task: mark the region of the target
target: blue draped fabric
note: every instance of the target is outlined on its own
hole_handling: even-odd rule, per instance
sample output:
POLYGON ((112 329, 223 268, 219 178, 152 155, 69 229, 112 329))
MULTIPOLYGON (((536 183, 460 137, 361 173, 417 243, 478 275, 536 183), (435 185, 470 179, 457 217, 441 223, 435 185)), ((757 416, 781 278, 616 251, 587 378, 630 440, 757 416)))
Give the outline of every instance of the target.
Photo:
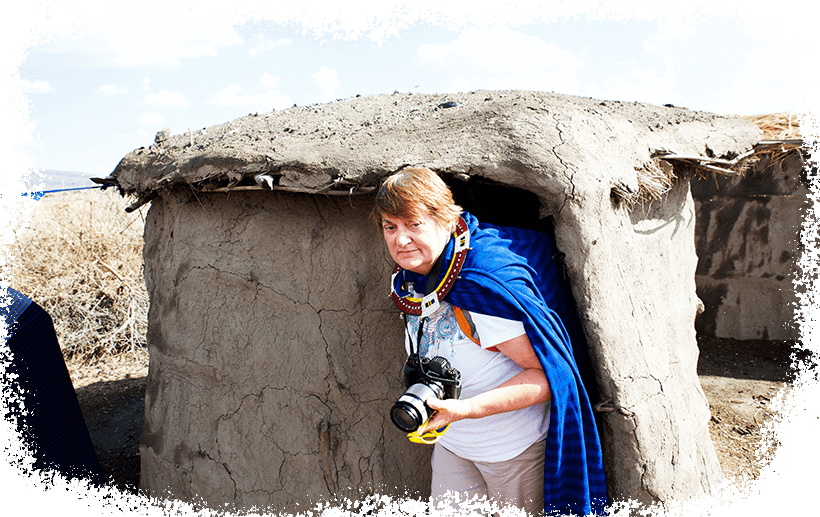
MULTIPOLYGON (((541 363, 552 391, 550 422, 545 459, 544 490, 544 507, 547 514, 604 514, 608 499, 599 438, 588 393, 584 386, 584 380, 594 388, 589 371, 583 334, 572 300, 562 280, 562 269, 553 257, 553 247, 549 236, 530 230, 502 227, 482 223, 465 211, 462 215, 470 230, 470 250, 457 281, 444 299, 455 306, 468 310, 523 322, 528 337, 541 363), (585 371, 579 370, 576 356, 585 371), (568 323, 571 333, 565 328, 564 321, 568 323)), ((426 285, 427 277, 406 271, 396 277, 395 289, 401 297, 406 294, 400 282, 412 282, 418 286, 426 285)), ((444 253, 447 264, 453 253, 454 244, 452 238, 444 253)))
POLYGON ((13 390, 19 397, 9 399, 8 412, 4 417, 13 421, 24 445, 30 449, 34 457, 33 469, 53 469, 70 479, 86 479, 96 485, 104 485, 106 480, 94 448, 61 351, 50 315, 38 305, 14 289, 0 291, 0 319, 8 326, 6 340, 9 352, 9 360, 5 372, 7 380, 3 395, 13 390))

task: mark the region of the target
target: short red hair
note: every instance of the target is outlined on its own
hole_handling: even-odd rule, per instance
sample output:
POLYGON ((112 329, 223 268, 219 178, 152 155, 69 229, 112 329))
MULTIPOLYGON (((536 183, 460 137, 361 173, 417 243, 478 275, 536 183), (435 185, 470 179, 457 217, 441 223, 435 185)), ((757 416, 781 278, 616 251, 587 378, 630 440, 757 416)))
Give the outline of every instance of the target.
POLYGON ((380 231, 383 215, 398 217, 414 217, 425 213, 433 217, 437 224, 444 228, 453 228, 463 210, 459 205, 455 204, 451 191, 445 182, 434 172, 427 168, 412 167, 403 169, 385 179, 377 194, 371 216, 380 231))

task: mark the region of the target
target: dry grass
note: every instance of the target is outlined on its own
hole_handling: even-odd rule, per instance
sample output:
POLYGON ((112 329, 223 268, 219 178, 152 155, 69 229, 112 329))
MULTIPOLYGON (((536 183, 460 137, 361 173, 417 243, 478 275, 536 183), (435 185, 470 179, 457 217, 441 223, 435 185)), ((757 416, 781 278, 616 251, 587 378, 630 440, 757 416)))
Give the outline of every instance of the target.
POLYGON ((762 115, 751 115, 742 117, 756 124, 763 133, 762 140, 776 140, 801 139, 799 123, 799 118, 802 114, 788 112, 762 115))
POLYGON ((616 197, 628 210, 632 210, 636 204, 641 204, 647 201, 659 200, 674 186, 674 173, 673 168, 658 160, 644 163, 640 169, 636 169, 636 173, 638 185, 638 190, 631 189, 628 185, 619 184, 612 188, 612 192, 616 197))
POLYGON ((88 363, 121 353, 144 354, 148 304, 148 297, 144 283, 142 258, 144 215, 147 208, 128 214, 123 211, 129 202, 112 191, 88 190, 48 194, 39 201, 30 225, 16 232, 17 239, 6 252, 9 262, 0 266, 0 276, 11 279, 11 285, 43 307, 52 317, 60 344, 66 359, 88 363))

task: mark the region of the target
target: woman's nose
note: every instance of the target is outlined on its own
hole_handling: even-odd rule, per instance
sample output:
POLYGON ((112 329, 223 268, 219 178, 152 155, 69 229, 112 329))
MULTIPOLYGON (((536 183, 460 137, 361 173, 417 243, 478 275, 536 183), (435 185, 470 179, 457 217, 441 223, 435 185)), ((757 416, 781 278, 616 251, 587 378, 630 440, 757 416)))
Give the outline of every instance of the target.
POLYGON ((403 246, 409 243, 410 241, 410 237, 407 231, 403 230, 399 230, 397 234, 396 239, 398 245, 403 246))

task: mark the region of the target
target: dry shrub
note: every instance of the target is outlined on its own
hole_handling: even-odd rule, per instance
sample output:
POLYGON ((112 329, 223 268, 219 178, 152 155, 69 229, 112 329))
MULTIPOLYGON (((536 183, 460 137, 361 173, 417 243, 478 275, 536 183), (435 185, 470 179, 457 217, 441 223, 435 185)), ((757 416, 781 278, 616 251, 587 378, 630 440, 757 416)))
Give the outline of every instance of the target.
POLYGON ((51 315, 64 356, 68 359, 90 362, 115 354, 144 352, 147 321, 148 297, 144 282, 142 253, 145 206, 139 212, 125 213, 128 201, 112 191, 94 190, 48 193, 38 202, 30 224, 16 232, 17 239, 7 251, 9 262, 0 267, 2 277, 11 279, 11 286, 31 298, 51 315))

